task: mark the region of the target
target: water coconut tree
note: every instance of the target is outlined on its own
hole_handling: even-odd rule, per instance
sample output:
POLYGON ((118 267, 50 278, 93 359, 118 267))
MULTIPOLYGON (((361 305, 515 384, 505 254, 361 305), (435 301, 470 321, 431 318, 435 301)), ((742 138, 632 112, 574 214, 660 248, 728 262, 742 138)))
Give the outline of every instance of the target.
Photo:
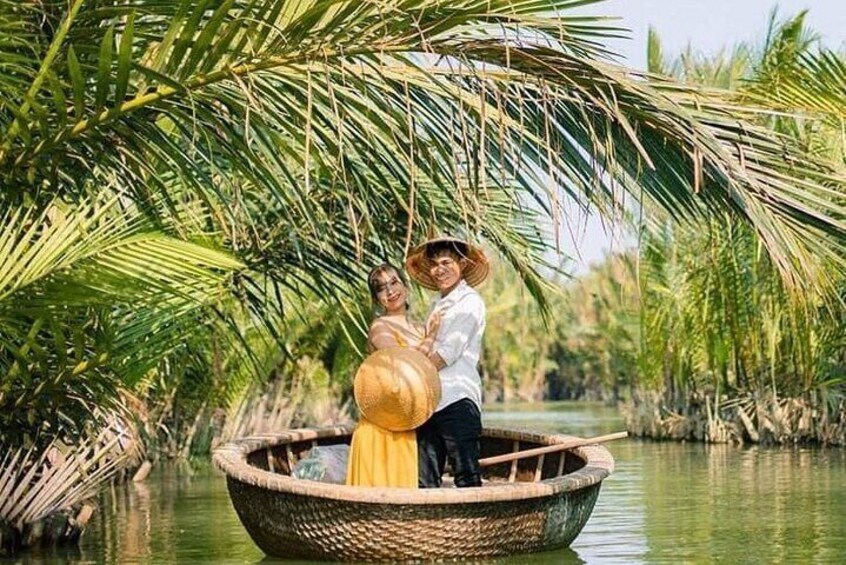
MULTIPOLYGON (((843 401, 842 305, 827 303, 817 295, 797 294, 783 280, 753 229, 726 213, 696 222, 691 228, 676 229, 668 226, 645 238, 640 272, 643 297, 642 383, 649 389, 662 389, 661 404, 702 424, 678 427, 681 435, 704 437, 714 440, 793 441, 803 439, 843 442, 843 425, 838 423, 843 401), (730 434, 723 420, 735 420, 730 434)), ((668 73, 685 82, 732 89, 738 96, 774 110, 760 122, 780 134, 794 137, 810 157, 828 160, 834 169, 845 170, 841 130, 846 113, 846 66, 842 55, 823 48, 804 22, 805 12, 781 22, 774 13, 762 48, 740 45, 731 52, 706 57, 689 50, 673 61, 664 61, 656 33, 650 35, 650 69, 656 73, 668 73)), ((671 421, 665 411, 644 410, 671 421)), ((844 284, 832 273, 836 287, 844 284)), ((649 421, 646 426, 654 430, 657 422, 649 421)), ((842 196, 833 193, 832 200, 842 201, 842 196)))

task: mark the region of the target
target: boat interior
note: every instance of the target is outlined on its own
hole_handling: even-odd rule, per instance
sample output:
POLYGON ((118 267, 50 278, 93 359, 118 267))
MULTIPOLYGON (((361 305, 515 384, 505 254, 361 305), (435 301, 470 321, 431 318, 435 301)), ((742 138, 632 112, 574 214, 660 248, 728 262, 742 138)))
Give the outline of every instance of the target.
MULTIPOLYGON (((483 484, 528 483, 548 480, 577 471, 585 466, 586 461, 575 452, 567 450, 555 453, 543 454, 482 467, 483 484)), ((247 455, 247 461, 250 465, 263 470, 288 476, 296 463, 307 455, 312 448, 319 446, 350 444, 352 434, 348 432, 308 439, 277 443, 268 447, 256 449, 247 455)), ((534 434, 492 429, 485 429, 481 440, 481 459, 550 445, 553 443, 544 441, 545 436, 534 434)), ((446 485, 450 483, 448 466, 444 481, 446 485)))

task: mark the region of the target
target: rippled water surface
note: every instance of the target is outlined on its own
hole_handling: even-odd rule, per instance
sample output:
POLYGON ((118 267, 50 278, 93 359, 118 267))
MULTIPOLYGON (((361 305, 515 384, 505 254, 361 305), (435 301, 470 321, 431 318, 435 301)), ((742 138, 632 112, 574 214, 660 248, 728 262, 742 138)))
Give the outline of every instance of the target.
MULTIPOLYGON (((616 473, 604 483, 593 515, 571 549, 497 561, 501 563, 563 564, 574 563, 846 563, 846 453, 838 449, 788 449, 744 448, 625 440, 607 444, 616 459, 616 473)), ((215 562, 242 563, 271 562, 253 545, 230 506, 223 478, 208 465, 182 465, 159 467, 144 484, 124 484, 103 495, 103 509, 85 535, 80 550, 58 555, 30 555, 18 561, 29 562, 67 561, 128 563, 215 562)), ((488 425, 595 436, 623 429, 616 411, 601 406, 578 403, 489 407, 484 415, 488 425)))

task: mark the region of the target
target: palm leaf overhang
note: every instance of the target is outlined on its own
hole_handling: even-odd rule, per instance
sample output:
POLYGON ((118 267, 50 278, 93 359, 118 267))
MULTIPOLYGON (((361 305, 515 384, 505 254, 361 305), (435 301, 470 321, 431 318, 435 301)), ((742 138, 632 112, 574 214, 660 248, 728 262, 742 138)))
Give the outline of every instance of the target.
MULTIPOLYGON (((80 441, 90 427, 103 425, 104 412, 125 414, 127 408, 122 389, 134 387, 157 372, 166 372, 177 358, 181 366, 210 370, 204 352, 224 350, 240 371, 249 376, 268 374, 266 355, 256 354, 244 344, 257 345, 232 290, 234 277, 245 277, 245 264, 201 238, 192 242, 166 235, 130 204, 115 198, 70 204, 57 199, 53 204, 10 206, 0 218, 0 377, 0 445, 42 445, 54 436, 71 443, 80 441)), ((272 318, 265 308, 264 320, 272 318)))
POLYGON ((723 92, 698 90, 632 73, 609 62, 601 41, 622 32, 598 19, 569 12, 593 0, 364 2, 360 1, 138 1, 130 2, 47 2, 19 5, 5 1, 0 19, 0 65, 16 65, 0 104, 0 167, 5 202, 61 193, 66 199, 108 190, 130 196, 141 208, 176 227, 190 217, 221 233, 252 264, 287 268, 281 277, 327 264, 336 278, 348 280, 358 273, 357 262, 401 241, 407 247, 433 223, 483 235, 515 265, 533 289, 541 286, 535 268, 545 244, 535 225, 539 213, 560 224, 561 203, 567 198, 612 216, 626 197, 654 202, 680 221, 727 210, 753 225, 786 279, 800 287, 826 284, 820 266, 843 257, 844 211, 839 196, 843 180, 824 164, 806 160, 790 140, 754 123, 764 110, 747 107, 723 92), (9 23, 23 15, 32 42, 25 47, 10 40, 20 31, 9 23), (27 49, 38 53, 31 61, 21 56, 27 49))
MULTIPOLYGON (((21 421, 12 433, 25 435, 33 424, 28 410, 48 404, 54 411, 88 404, 90 390, 111 388, 118 374, 124 384, 133 384, 163 357, 182 347, 189 337, 213 325, 228 331, 234 323, 226 314, 226 303, 231 301, 231 278, 245 267, 231 255, 208 246, 170 237, 153 227, 139 212, 122 210, 116 198, 108 201, 67 206, 59 201, 40 212, 35 205, 13 208, 0 217, 0 366, 0 405, 21 421), (75 386, 75 392, 65 394, 66 389, 75 386)), ((105 395, 104 405, 113 405, 118 399, 105 395)))

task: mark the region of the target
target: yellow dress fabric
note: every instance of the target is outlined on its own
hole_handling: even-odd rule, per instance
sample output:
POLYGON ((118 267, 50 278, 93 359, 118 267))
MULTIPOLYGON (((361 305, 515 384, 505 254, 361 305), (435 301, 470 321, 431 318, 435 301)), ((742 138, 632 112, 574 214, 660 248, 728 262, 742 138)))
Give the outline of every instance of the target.
MULTIPOLYGON (((418 456, 415 430, 395 432, 382 428, 362 417, 353 435, 347 469, 346 484, 350 486, 413 488, 418 488, 418 456)), ((401 336, 395 333, 395 337, 399 346, 408 346, 401 336)))
POLYGON ((346 484, 353 486, 413 488, 418 487, 418 457, 415 431, 392 432, 361 418, 353 435, 347 471, 346 484))

